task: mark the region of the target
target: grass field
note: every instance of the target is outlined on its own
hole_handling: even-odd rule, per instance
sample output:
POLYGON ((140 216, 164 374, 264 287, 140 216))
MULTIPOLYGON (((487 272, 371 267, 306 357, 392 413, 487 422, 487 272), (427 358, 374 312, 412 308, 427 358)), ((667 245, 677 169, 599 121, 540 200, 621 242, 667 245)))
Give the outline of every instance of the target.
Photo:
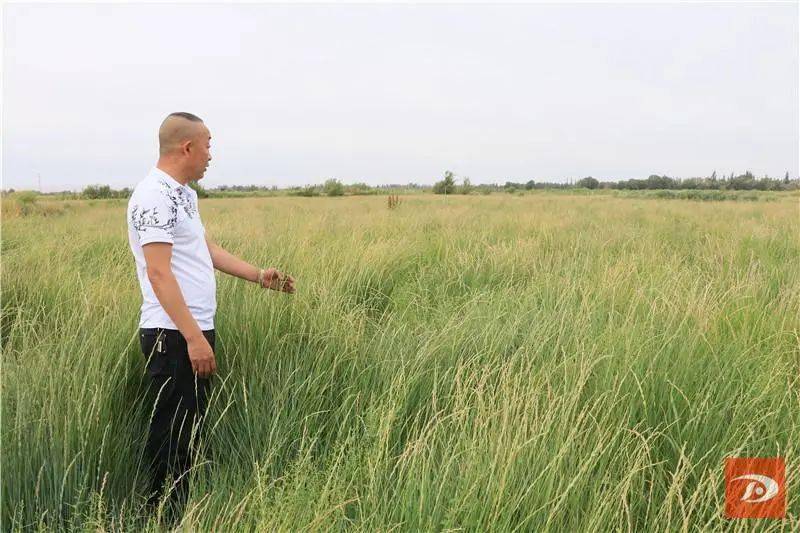
MULTIPOLYGON (((260 291, 253 285, 225 276, 218 277, 218 365, 206 440, 215 454, 196 469, 184 525, 191 530, 534 531, 796 530, 800 529, 800 215, 797 196, 782 196, 770 202, 714 202, 557 194, 440 197, 418 194, 389 211, 385 197, 211 199, 201 201, 201 215, 212 238, 249 262, 283 269, 297 278, 296 296, 260 291), (789 477, 789 515, 784 521, 725 521, 722 461, 726 456, 785 456, 789 477)), ((146 383, 137 330, 140 295, 127 240, 123 200, 76 204, 56 214, 4 217, 2 233, 2 529, 157 530, 158 523, 141 515, 145 482, 140 460, 148 413, 141 402, 146 383)))

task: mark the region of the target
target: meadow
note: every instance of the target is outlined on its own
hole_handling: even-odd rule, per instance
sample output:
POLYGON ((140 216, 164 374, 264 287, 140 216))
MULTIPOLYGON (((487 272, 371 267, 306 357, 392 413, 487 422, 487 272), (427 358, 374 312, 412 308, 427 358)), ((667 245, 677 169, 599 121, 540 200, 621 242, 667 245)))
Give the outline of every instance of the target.
MULTIPOLYGON (((279 294, 218 273, 217 362, 206 440, 209 450, 194 470, 190 501, 180 527, 201 531, 593 531, 800 530, 800 197, 777 193, 771 201, 744 202, 544 193, 524 195, 448 196, 414 195, 388 210, 385 197, 204 199, 199 203, 206 230, 221 246, 253 263, 288 271, 298 280, 296 295, 279 294), (726 456, 777 456, 787 459, 789 510, 786 520, 732 521, 724 519, 723 461, 726 456)), ((160 531, 159 516, 145 516, 141 453, 149 413, 143 404, 146 379, 137 330, 140 295, 127 238, 124 201, 71 202, 68 208, 25 214, 4 212, 2 223, 2 510, 2 530, 160 531)))

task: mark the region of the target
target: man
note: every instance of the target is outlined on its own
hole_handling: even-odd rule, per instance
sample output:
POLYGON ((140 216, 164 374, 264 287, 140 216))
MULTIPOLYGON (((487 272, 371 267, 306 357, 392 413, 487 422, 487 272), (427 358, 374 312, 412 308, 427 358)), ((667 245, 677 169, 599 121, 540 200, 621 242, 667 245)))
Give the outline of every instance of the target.
POLYGON ((216 287, 214 269, 258 284, 262 287, 289 293, 295 293, 294 279, 273 268, 260 269, 230 254, 208 238, 200 218, 196 192, 187 184, 202 179, 211 159, 209 131, 201 119, 192 114, 179 112, 168 115, 159 129, 160 156, 157 164, 135 188, 129 201, 127 213, 130 246, 134 256, 143 299, 140 322, 140 341, 150 379, 150 393, 154 401, 145 450, 151 481, 150 503, 155 504, 160 499, 166 477, 171 473, 177 477, 174 493, 180 506, 186 501, 188 475, 207 402, 210 377, 216 372, 214 319, 216 308, 216 287))

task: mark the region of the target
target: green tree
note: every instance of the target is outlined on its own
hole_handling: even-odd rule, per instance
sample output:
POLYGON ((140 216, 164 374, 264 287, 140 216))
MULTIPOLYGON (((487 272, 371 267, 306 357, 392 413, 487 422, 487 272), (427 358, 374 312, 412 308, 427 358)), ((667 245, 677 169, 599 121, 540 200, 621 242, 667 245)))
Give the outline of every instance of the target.
POLYGON ((350 185, 346 187, 346 191, 350 194, 355 195, 367 195, 372 193, 370 186, 365 183, 361 182, 357 182, 350 185))
POLYGON ((104 199, 113 197, 113 192, 109 185, 90 185, 85 187, 82 193, 83 197, 89 199, 104 199))
POLYGON ((578 181, 576 185, 580 188, 595 189, 599 188, 599 181, 593 177, 589 176, 582 179, 578 181))
POLYGON ((208 198, 208 193, 202 185, 196 180, 189 181, 189 186, 194 190, 199 198, 208 198))
POLYGON ((433 192, 436 194, 453 194, 456 188, 454 178, 454 174, 449 171, 445 171, 444 179, 436 183, 433 188, 433 192))
POLYGON ((15 193, 14 197, 21 205, 26 206, 32 206, 36 203, 38 195, 35 191, 27 190, 23 190, 15 193))
POLYGON ((329 179, 324 182, 323 189, 324 193, 328 196, 344 196, 344 187, 340 181, 336 179, 329 179))
POLYGON ((465 178, 464 177, 463 182, 461 189, 461 194, 465 194, 466 195, 471 194, 471 191, 472 193, 474 187, 473 187, 469 178, 465 178))

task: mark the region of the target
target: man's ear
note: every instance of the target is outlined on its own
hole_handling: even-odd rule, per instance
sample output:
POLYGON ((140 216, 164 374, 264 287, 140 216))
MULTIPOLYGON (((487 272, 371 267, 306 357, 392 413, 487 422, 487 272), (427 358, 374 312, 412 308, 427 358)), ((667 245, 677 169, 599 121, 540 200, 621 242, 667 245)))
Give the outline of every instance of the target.
POLYGON ((190 151, 192 142, 192 140, 186 140, 182 145, 182 153, 187 156, 190 155, 190 151))

